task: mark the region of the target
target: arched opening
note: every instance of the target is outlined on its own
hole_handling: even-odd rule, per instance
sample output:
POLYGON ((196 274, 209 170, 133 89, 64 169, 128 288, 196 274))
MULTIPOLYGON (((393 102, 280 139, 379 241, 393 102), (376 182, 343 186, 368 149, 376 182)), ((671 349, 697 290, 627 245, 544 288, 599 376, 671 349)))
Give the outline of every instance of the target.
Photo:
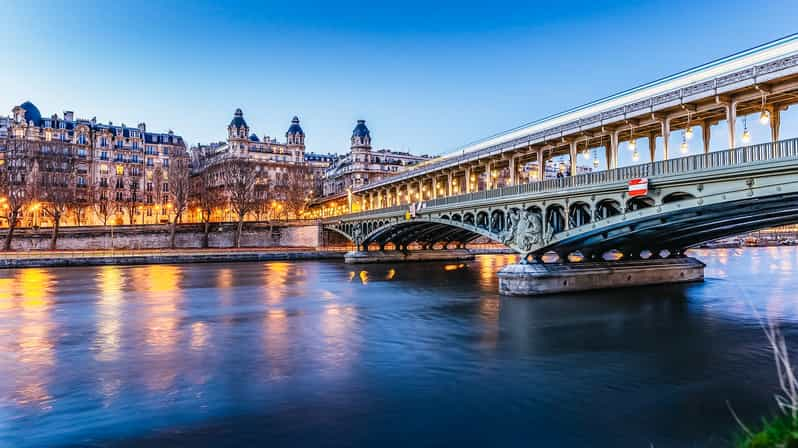
POLYGON ((476 223, 477 227, 488 230, 488 214, 485 212, 479 212, 477 215, 476 219, 476 223))
POLYGON ((505 230, 506 221, 504 212, 501 210, 496 210, 492 212, 491 217, 490 231, 494 233, 499 233, 505 230))
POLYGON ((655 206, 655 202, 652 198, 645 196, 640 196, 632 198, 627 201, 627 210, 631 211, 635 211, 655 206))
POLYGON ((597 221, 621 214, 621 207, 620 202, 610 199, 600 200, 596 205, 595 210, 595 220, 597 221))
POLYGON ((592 214, 590 209, 590 205, 584 202, 576 202, 569 207, 569 217, 570 227, 578 227, 590 223, 592 214))
POLYGON ((448 220, 450 219, 449 215, 443 215, 439 218, 443 220, 448 220))
POLYGON ((546 224, 551 231, 555 234, 565 230, 566 225, 565 216, 565 212, 563 206, 558 204, 552 204, 547 208, 546 213, 546 224))
POLYGON ((475 218, 473 214, 471 213, 467 213, 463 218, 463 222, 464 224, 468 224, 473 226, 475 223, 475 218))
POLYGON ((675 192, 670 194, 669 194, 663 198, 662 203, 665 204, 679 201, 688 199, 692 199, 696 197, 689 193, 683 192, 675 192))
POLYGON ((462 222, 462 219, 461 215, 458 214, 454 214, 452 217, 452 221, 458 222, 462 222))

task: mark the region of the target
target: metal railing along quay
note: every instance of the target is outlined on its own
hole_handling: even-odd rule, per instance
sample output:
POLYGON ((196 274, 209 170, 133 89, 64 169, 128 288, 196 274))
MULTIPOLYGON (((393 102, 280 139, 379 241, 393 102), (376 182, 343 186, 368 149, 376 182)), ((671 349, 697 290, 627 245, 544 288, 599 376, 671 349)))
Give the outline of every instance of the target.
MULTIPOLYGON (((493 189, 422 201, 429 207, 449 205, 522 194, 556 192, 565 189, 622 182, 637 178, 666 176, 699 172, 705 170, 736 167, 767 161, 798 159, 798 138, 771 142, 700 154, 595 172, 493 189)), ((407 210, 407 204, 388 207, 338 216, 338 218, 359 218, 407 210)))

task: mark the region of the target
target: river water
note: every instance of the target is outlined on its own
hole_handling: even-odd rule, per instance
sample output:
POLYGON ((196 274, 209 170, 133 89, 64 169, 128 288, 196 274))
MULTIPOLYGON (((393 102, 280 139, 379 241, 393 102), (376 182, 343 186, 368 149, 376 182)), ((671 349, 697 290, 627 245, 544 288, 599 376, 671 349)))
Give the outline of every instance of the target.
POLYGON ((430 263, 353 267, 336 262, 288 262, 0 270, 0 447, 109 446, 545 446, 636 447, 726 446, 737 428, 726 402, 749 424, 774 410, 772 395, 778 390, 775 369, 756 315, 778 320, 789 341, 798 348, 797 249, 785 247, 696 251, 692 253, 709 264, 703 284, 628 289, 537 298, 498 297, 495 272, 514 257, 487 255, 465 264, 430 263))

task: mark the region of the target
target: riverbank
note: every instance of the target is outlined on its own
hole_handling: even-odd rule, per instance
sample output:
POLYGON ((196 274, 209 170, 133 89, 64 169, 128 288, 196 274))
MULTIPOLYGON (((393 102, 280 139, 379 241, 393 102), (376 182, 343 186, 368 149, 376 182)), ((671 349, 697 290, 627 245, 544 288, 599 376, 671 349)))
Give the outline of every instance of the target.
POLYGON ((343 259, 346 249, 317 250, 312 248, 283 247, 285 248, 251 249, 207 249, 147 250, 81 251, 36 251, 3 253, 0 257, 0 268, 53 267, 80 266, 176 264, 227 262, 241 262, 287 260, 306 260, 343 259))

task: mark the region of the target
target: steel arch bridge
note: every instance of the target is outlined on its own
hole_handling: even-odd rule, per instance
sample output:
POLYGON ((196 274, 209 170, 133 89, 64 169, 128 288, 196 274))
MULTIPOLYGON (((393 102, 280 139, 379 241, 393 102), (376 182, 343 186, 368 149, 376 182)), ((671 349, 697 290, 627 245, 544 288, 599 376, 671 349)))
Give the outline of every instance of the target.
POLYGON ((551 180, 430 200, 412 219, 405 219, 409 207, 405 205, 340 216, 323 221, 323 228, 340 233, 364 250, 377 246, 383 250, 388 243, 405 252, 411 243, 418 243, 422 248, 463 246, 481 236, 503 243, 526 259, 539 257, 547 252, 555 252, 562 258, 577 252, 589 259, 594 259, 613 249, 622 252, 626 258, 635 258, 645 249, 655 254, 665 249, 675 255, 698 243, 768 227, 798 222, 798 139, 792 139, 551 180), (648 192, 643 196, 629 197, 628 182, 636 178, 648 178, 648 192))

